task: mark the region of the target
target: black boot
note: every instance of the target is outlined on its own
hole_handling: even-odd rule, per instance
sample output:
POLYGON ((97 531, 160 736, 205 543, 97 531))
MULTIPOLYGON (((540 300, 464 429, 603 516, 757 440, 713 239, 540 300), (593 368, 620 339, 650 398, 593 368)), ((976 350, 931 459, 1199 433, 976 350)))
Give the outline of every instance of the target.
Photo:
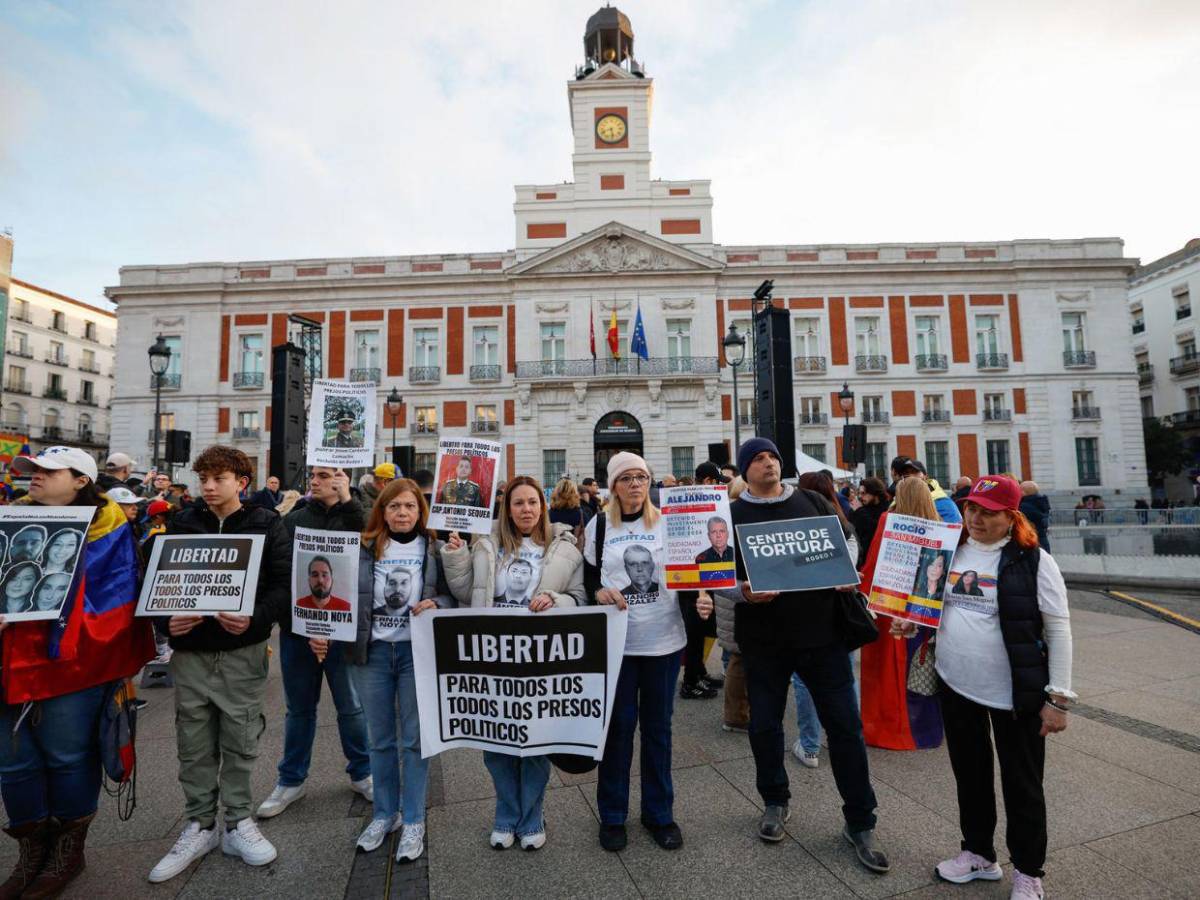
POLYGON ((41 872, 46 858, 48 849, 49 819, 44 819, 19 826, 4 828, 5 832, 18 841, 19 847, 19 857, 9 877, 0 887, 0 900, 17 900, 41 872))

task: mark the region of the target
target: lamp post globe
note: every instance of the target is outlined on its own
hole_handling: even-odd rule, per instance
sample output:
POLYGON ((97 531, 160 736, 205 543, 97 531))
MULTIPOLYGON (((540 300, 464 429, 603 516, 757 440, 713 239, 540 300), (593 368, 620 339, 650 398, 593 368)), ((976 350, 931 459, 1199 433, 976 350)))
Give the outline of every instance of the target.
POLYGON ((392 462, 395 463, 397 458, 396 429, 397 420, 403 408, 403 402, 402 397, 397 388, 393 386, 385 401, 385 406, 391 419, 392 431, 392 462))
POLYGON ((735 434, 734 449, 735 457, 740 447, 740 408, 738 398, 738 367, 743 364, 745 358, 746 340, 745 336, 739 333, 735 324, 731 323, 728 332, 722 342, 725 356, 733 370, 733 414, 735 434))
POLYGON ((148 350, 149 365, 154 378, 155 394, 154 439, 153 458, 154 466, 157 473, 160 463, 159 457, 161 421, 161 399, 162 377, 169 367, 172 352, 163 335, 159 333, 155 342, 148 350))

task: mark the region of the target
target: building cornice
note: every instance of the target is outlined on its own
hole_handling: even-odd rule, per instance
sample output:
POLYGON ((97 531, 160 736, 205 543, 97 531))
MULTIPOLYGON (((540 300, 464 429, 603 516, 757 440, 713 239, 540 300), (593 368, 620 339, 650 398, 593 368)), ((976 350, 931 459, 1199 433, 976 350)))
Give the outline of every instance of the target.
POLYGON ((105 317, 115 320, 116 316, 115 312, 108 311, 79 300, 19 279, 10 277, 11 284, 75 305, 105 317))

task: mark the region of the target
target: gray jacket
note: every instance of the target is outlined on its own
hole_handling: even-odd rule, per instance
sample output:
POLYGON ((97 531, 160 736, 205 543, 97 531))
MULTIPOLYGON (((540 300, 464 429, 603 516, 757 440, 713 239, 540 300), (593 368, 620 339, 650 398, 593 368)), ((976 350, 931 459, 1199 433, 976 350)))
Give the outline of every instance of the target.
MULTIPOLYGON (((364 543, 360 549, 360 561, 358 577, 358 606, 356 626, 356 639, 353 644, 343 643, 348 661, 356 665, 366 665, 372 630, 372 610, 374 602, 374 572, 375 558, 372 546, 364 543)), ((457 606, 446 584, 440 559, 441 541, 427 540, 423 572, 422 600, 433 599, 439 608, 448 608, 457 606)))
MULTIPOLYGON (((447 583, 451 593, 460 603, 474 607, 492 607, 494 602, 496 559, 499 540, 494 530, 492 535, 475 536, 469 547, 465 545, 453 551, 443 544, 440 553, 447 583)), ((568 524, 551 525, 552 537, 546 549, 535 594, 544 592, 550 594, 558 608, 584 605, 583 558, 576 546, 573 529, 568 524)))

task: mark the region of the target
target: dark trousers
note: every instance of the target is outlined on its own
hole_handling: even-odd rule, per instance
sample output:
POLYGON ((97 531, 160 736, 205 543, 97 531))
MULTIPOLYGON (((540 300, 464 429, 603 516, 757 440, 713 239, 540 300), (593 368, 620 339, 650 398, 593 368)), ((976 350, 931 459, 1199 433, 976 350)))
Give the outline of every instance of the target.
POLYGON ((1041 877, 1047 849, 1047 817, 1043 786, 1045 738, 1040 736, 1041 721, 1038 713, 1018 713, 986 707, 965 698, 943 684, 941 701, 946 743, 957 787, 962 847, 995 862, 997 856, 993 844, 997 818, 993 770, 993 736, 998 759, 1007 821, 1006 842, 1014 866, 1026 875, 1041 877))
POLYGON ((684 673, 683 680, 685 685, 695 685, 706 673, 704 658, 704 647, 706 638, 716 638, 716 626, 715 613, 706 620, 701 619, 695 608, 698 592, 692 591, 680 591, 677 596, 685 628, 687 642, 684 653, 684 673))
POLYGON ((765 805, 786 805, 790 795, 784 761, 785 756, 783 722, 792 674, 797 674, 809 689, 821 724, 827 733, 832 770, 843 802, 843 815, 850 830, 856 832, 874 828, 876 800, 870 780, 868 762, 849 655, 841 643, 817 648, 763 652, 743 646, 742 657, 750 706, 749 738, 756 765, 756 785, 765 805))

